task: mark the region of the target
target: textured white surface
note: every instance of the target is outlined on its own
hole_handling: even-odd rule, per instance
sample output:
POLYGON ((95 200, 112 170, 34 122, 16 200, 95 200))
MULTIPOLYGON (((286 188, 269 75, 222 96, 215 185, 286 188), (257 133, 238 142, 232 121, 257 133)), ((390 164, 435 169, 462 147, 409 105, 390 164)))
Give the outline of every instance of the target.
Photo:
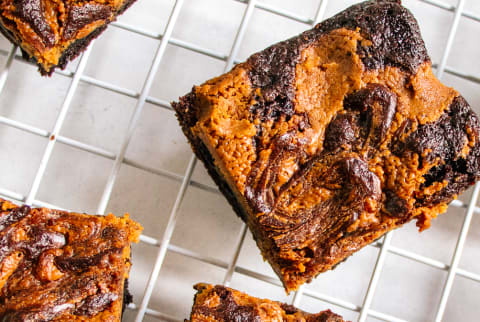
MULTIPOLYGON (((158 35, 164 32, 174 1, 164 0, 139 0, 118 20, 121 25, 133 26, 151 37, 112 26, 94 43, 78 88, 75 92, 35 198, 37 205, 41 202, 82 212, 95 212, 100 200, 159 43, 158 35), (69 139, 98 148, 97 154, 66 145, 69 139), (129 96, 93 85, 99 81, 116 86, 129 96)), ((118 214, 128 212, 145 227, 145 234, 160 240, 185 172, 191 152, 172 112, 154 102, 169 102, 189 91, 193 85, 220 74, 226 62, 178 46, 186 43, 225 58, 230 51, 247 6, 242 2, 231 0, 186 0, 174 25, 172 36, 159 67, 126 153, 126 159, 117 176, 106 211, 118 214)), ((148 308, 181 320, 189 315, 193 294, 192 285, 197 282, 221 283, 236 246, 242 224, 221 195, 198 187, 214 185, 199 162, 193 173, 194 185, 190 186, 180 207, 172 240, 149 303, 148 308), (200 257, 216 266, 191 257, 200 257)), ((72 78, 56 73, 50 79, 40 77, 35 67, 15 59, 9 70, 5 86, 0 97, 0 193, 23 201, 30 189, 72 78), (5 125, 7 119, 27 124, 30 133, 5 125)), ((409 321, 434 321, 447 272, 388 252, 370 308, 376 312, 409 321)), ((378 247, 368 246, 332 271, 321 275, 306 287, 298 306, 312 312, 330 308, 348 319, 357 320, 378 254, 378 247), (315 299, 315 295, 336 301, 341 307, 315 299)), ((450 263, 465 214, 465 208, 450 207, 448 213, 434 221, 431 229, 419 234, 413 223, 396 231, 392 239, 393 247, 434 259, 439 266, 450 263)), ((262 259, 248 232, 230 286, 257 296, 291 302, 294 295, 286 296, 270 267, 262 259), (254 272, 273 283, 268 283, 249 276, 254 272)), ((243 60, 256 51, 308 29, 309 25, 257 8, 252 13, 235 61, 243 60)), ((454 13, 417 0, 405 0, 404 4, 416 15, 433 62, 438 63, 443 55, 454 13)), ((448 68, 480 78, 480 42, 480 22, 462 16, 447 62, 448 68)), ((477 321, 479 313, 480 282, 456 275, 443 321, 477 321)), ((141 301, 158 248, 142 243, 135 246, 130 285, 136 305, 141 301)), ((479 251, 480 247, 480 214, 474 214, 459 268, 480 275, 479 251)), ((258 6, 273 7, 297 16, 301 20, 313 19, 320 0, 263 0, 258 6)), ((476 111, 480 113, 480 84, 446 73, 442 80, 463 94, 476 111)), ((358 1, 327 1, 325 18, 358 1)), ((5 63, 10 44, 0 35, 0 69, 5 63)), ((465 11, 480 16, 480 0, 466 0, 465 11)), ((125 321, 134 321, 136 310, 127 310, 125 321)), ((79 59, 69 65, 66 72, 75 72, 79 59)), ((471 192, 467 192, 459 198, 467 203, 471 192)), ((448 6, 456 6, 457 0, 443 1, 448 6)), ((144 321, 158 320, 148 312, 144 321)), ((366 321, 378 321, 372 315, 366 321)))

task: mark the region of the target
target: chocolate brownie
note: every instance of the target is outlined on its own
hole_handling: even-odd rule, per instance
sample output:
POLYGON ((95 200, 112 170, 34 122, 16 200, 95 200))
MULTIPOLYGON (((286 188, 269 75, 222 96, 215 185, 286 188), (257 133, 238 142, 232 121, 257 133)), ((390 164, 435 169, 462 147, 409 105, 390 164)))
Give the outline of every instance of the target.
POLYGON ((362 1, 294 38, 281 42, 253 55, 227 73, 198 86, 173 105, 182 128, 197 156, 201 160, 236 212, 248 225, 264 258, 268 260, 288 291, 294 290, 320 273, 333 268, 336 264, 389 231, 415 219, 420 230, 428 228, 432 218, 445 211, 449 202, 479 179, 480 165, 479 120, 464 98, 453 89, 442 84, 433 74, 430 61, 415 18, 398 0, 362 1))
POLYGON ((127 217, 118 218, 110 214, 106 216, 95 216, 41 208, 19 207, 7 201, 0 199, 0 321, 120 321, 123 308, 132 299, 125 287, 130 268, 130 242, 137 242, 141 231, 141 226, 127 217))
POLYGON ((75 58, 86 49, 90 42, 106 29, 107 25, 130 6, 136 0, 4 0, 0 0, 0 31, 13 43, 20 46, 24 57, 38 64, 39 70, 42 75, 51 75, 56 67, 65 68, 68 62, 75 58))
POLYGON ((197 290, 190 318, 190 322, 205 321, 222 321, 226 322, 235 321, 253 321, 257 322, 266 321, 298 321, 315 322, 319 321, 326 322, 343 322, 342 317, 328 310, 323 311, 316 314, 307 313, 300 310, 291 305, 265 299, 261 299, 253 297, 239 291, 235 290, 219 285, 214 286, 202 283, 193 286, 197 290))

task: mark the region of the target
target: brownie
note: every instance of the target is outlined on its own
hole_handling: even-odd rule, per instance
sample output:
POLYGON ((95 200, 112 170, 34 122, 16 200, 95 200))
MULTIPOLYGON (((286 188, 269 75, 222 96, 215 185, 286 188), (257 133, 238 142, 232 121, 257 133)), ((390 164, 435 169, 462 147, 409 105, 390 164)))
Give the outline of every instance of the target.
POLYGON ((136 0, 91 0, 87 1, 81 0, 0 0, 0 31, 11 41, 22 48, 23 57, 37 64, 42 75, 51 75, 56 67, 64 69, 69 61, 75 58, 86 49, 90 42, 105 30, 108 24, 129 7, 136 0))
POLYGON ((219 285, 214 286, 208 284, 200 283, 194 286, 197 291, 189 321, 193 322, 202 321, 221 321, 225 322, 236 321, 253 321, 257 322, 266 321, 295 321, 318 322, 343 322, 342 317, 328 310, 323 311, 316 314, 307 313, 300 310, 291 305, 265 299, 261 299, 253 297, 239 291, 219 285))
POLYGON ((206 82, 172 104, 183 130, 193 149, 236 212, 248 225, 261 252, 281 279, 287 291, 294 290, 320 273, 329 270, 352 254, 391 230, 415 219, 420 230, 428 228, 432 219, 445 211, 449 202, 479 179, 480 151, 478 118, 464 98, 457 91, 442 84, 433 74, 431 64, 415 18, 399 1, 378 0, 359 3, 291 39, 281 42, 253 55, 227 73, 206 82))
POLYGON ((132 299, 125 287, 130 268, 130 242, 137 242, 141 231, 141 226, 126 216, 118 218, 111 214, 104 216, 87 215, 43 208, 19 207, 7 201, 0 199, 0 321, 120 321, 123 308, 132 299))

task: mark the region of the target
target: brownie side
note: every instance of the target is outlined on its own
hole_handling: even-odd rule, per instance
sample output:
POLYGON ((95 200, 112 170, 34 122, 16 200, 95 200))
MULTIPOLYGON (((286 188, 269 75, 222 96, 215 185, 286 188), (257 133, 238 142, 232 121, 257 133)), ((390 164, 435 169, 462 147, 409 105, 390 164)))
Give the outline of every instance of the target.
POLYGON ((211 321, 261 321, 284 320, 298 320, 310 322, 318 321, 329 322, 343 322, 342 317, 328 310, 323 311, 316 314, 312 314, 304 312, 290 305, 265 299, 261 299, 253 297, 239 291, 228 288, 221 285, 215 286, 201 283, 194 286, 197 291, 194 297, 194 302, 190 317, 190 322, 210 320, 211 321))
POLYGON ((235 213, 246 223, 249 217, 247 209, 242 205, 229 183, 225 179, 220 170, 215 164, 214 159, 208 149, 199 137, 192 133, 191 128, 198 120, 195 116, 196 112, 191 112, 196 108, 195 101, 195 95, 193 92, 180 98, 179 102, 173 102, 172 105, 175 110, 182 129, 188 140, 193 151, 198 159, 202 161, 208 173, 232 207, 235 213))
POLYGON ((117 218, 112 215, 104 216, 94 216, 71 213, 43 208, 18 207, 4 200, 0 200, 0 318, 6 321, 45 320, 59 319, 66 320, 87 319, 93 321, 120 319, 123 303, 128 304, 128 292, 123 292, 127 287, 126 281, 130 266, 130 243, 138 240, 141 226, 127 218, 117 218))
POLYGON ((238 65, 230 72, 196 87, 177 103, 172 103, 183 130, 196 154, 202 161, 236 212, 248 225, 259 248, 289 291, 310 280, 318 274, 332 268, 359 249, 412 219, 416 219, 420 229, 428 228, 432 218, 446 210, 446 204, 459 193, 479 179, 478 119, 466 102, 456 91, 441 84, 433 75, 430 62, 413 15, 396 1, 368 1, 352 7, 296 37, 268 48, 238 65))

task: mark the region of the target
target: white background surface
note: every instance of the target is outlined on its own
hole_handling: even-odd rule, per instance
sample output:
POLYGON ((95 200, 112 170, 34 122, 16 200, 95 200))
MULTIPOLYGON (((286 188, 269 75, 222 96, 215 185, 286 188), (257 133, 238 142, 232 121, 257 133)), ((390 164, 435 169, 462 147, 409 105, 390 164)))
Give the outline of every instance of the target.
MULTIPOLYGON (((36 199, 62 208, 91 213, 96 211, 114 161, 57 142, 43 178, 36 199)), ((430 321, 434 318, 447 272, 389 253, 372 304, 374 310, 410 321, 430 321)), ((179 211, 178 221, 172 239, 172 244, 226 262, 231 259, 242 224, 221 195, 190 186, 179 211)), ((118 152, 137 100, 80 81, 60 135, 101 148, 114 154, 118 152)), ((11 66, 4 90, 0 95, 0 115, 48 131, 52 130, 72 78, 56 74, 49 78, 42 78, 33 66, 16 59, 11 66)), ((95 42, 84 75, 137 92, 141 89, 159 41, 112 26, 95 42)), ((120 214, 128 212, 145 227, 145 234, 160 239, 181 182, 123 164, 106 211, 120 214)), ((127 159, 155 169, 164 169, 183 177, 191 152, 172 111, 146 103, 126 154, 127 159)), ((187 0, 175 25, 172 37, 227 55, 230 51, 246 5, 232 0, 187 0)), ((188 317, 194 292, 191 286, 197 282, 222 283, 226 270, 168 251, 148 307, 181 319, 188 317)), ((187 92, 193 86, 221 73, 226 62, 168 44, 149 96, 171 102, 187 92)), ((0 187, 24 196, 28 194, 46 146, 49 140, 0 123, 0 187)), ((450 207, 448 213, 434 221, 431 229, 419 234, 413 223, 395 232, 392 245, 450 264, 466 209, 450 207)), ((378 248, 366 247, 331 272, 324 273, 306 288, 361 306, 378 253, 378 248)), ((306 24, 293 21, 256 8, 249 23, 236 60, 244 60, 254 52, 309 28, 306 24)), ((454 13, 414 0, 403 2, 417 17, 433 62, 441 61, 454 13)), ((480 78, 480 23, 462 17, 447 65, 480 78)), ((443 321, 479 321, 480 283, 456 276, 443 321)), ((163 33, 174 1, 166 0, 139 0, 118 21, 156 33, 163 33)), ((130 279, 130 288, 136 304, 140 304, 157 250, 155 246, 140 244, 133 246, 133 266, 130 279)), ((235 272, 231 286, 256 296, 291 302, 293 295, 287 296, 281 288, 235 272)), ((475 213, 459 268, 480 274, 480 215, 475 213)), ((264 263, 249 232, 238 259, 238 266, 275 277, 269 265, 264 263)), ((442 80, 462 93, 478 113, 480 108, 480 85, 445 73, 442 80)), ((319 0, 262 0, 267 4, 310 18, 314 16, 319 0)), ((299 307, 313 313, 328 308, 352 320, 359 318, 357 313, 303 295, 299 307)), ((326 18, 357 1, 330 0, 326 6, 326 18)), ((193 180, 214 186, 200 162, 194 172, 193 180)), ((480 0, 467 0, 466 10, 480 15, 480 0)), ((0 48, 7 52, 12 46, 0 35, 0 48)), ((136 312, 126 311, 125 320, 132 321, 136 312)), ((78 60, 68 65, 68 70, 75 71, 78 60)), ((0 57, 0 66, 5 65, 6 57, 4 53, 0 57)), ((470 191, 459 198, 468 202, 470 191)), ((157 320, 146 315, 145 321, 157 320)), ((456 5, 456 0, 448 0, 449 4, 456 5)))

